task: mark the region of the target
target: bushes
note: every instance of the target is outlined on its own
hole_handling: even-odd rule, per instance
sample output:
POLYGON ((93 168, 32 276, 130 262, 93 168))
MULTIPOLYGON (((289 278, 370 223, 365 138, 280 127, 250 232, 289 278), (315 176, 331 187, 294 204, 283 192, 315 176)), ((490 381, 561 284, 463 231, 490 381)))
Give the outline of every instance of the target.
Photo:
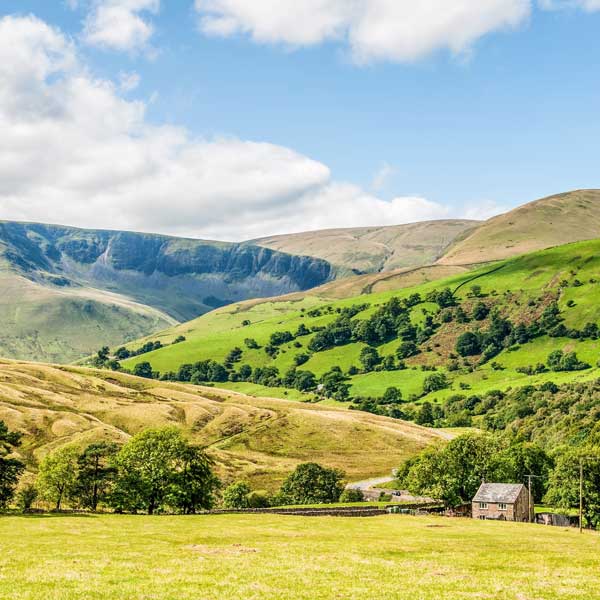
POLYGON ((346 488, 341 494, 339 498, 339 502, 343 503, 347 503, 364 502, 364 495, 361 489, 346 488))
POLYGON ((560 350, 557 350, 550 353, 547 360, 548 368, 553 371, 575 371, 584 370, 590 368, 589 364, 579 360, 575 352, 564 353, 560 350))
POLYGON ((305 463, 297 466, 295 470, 285 480, 280 491, 280 497, 285 504, 307 504, 330 503, 338 502, 344 488, 343 482, 344 474, 341 470, 324 467, 316 463, 305 463))

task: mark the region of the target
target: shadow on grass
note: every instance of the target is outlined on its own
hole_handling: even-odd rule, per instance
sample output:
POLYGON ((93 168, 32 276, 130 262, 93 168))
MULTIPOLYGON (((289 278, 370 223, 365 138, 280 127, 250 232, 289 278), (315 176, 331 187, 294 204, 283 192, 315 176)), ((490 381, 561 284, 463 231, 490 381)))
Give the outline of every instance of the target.
POLYGON ((66 512, 54 513, 51 512, 47 513, 36 513, 4 512, 0 514, 0 520, 4 518, 16 518, 32 520, 66 518, 86 518, 84 519, 96 518, 102 515, 97 514, 87 513, 70 513, 66 512))

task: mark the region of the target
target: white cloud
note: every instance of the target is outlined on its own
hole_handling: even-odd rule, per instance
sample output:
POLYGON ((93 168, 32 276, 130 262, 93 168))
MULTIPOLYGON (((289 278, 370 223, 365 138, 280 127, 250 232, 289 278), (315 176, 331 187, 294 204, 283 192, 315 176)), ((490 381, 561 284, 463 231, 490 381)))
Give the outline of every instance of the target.
POLYGON ((281 146, 229 138, 195 139, 183 128, 150 125, 146 119, 144 102, 124 100, 116 83, 92 77, 73 46, 62 33, 33 17, 22 18, 4 17, 0 23, 0 218, 51 222, 88 227, 128 229, 224 239, 243 239, 288 231, 339 226, 389 224, 446 216, 448 212, 443 206, 418 197, 399 198, 386 202, 352 185, 333 181, 328 166, 281 146))
MULTIPOLYGON (((437 50, 448 49, 454 53, 465 52, 481 37, 493 31, 516 27, 527 19, 531 11, 531 0, 302 0, 211 0, 194 0, 200 20, 200 30, 209 35, 228 36, 235 34, 247 34, 258 43, 281 43, 292 47, 317 44, 329 40, 342 40, 350 47, 354 60, 363 63, 381 60, 404 62, 417 60, 437 50)), ((582 0, 595 3, 600 0, 582 0)))
POLYGON ((157 14, 160 8, 160 0, 94 0, 94 5, 86 20, 82 39, 89 45, 121 51, 133 51, 147 48, 150 39, 154 32, 154 27, 147 17, 148 14, 157 14))

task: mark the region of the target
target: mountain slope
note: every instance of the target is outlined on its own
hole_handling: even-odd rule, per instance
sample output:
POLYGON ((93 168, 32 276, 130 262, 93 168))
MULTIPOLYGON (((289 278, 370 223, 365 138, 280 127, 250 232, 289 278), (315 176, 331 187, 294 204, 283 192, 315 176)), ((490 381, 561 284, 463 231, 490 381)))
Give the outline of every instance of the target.
POLYGON ((274 236, 253 241, 258 245, 291 254, 312 256, 326 260, 333 265, 341 275, 374 273, 408 267, 416 267, 430 264, 436 261, 457 236, 462 235, 478 225, 478 221, 460 220, 440 220, 384 227, 373 227, 321 230, 294 234, 274 236))
POLYGON ((87 354, 99 344, 111 344, 136 338, 176 322, 190 319, 224 304, 249 298, 276 295, 310 288, 329 280, 332 267, 326 262, 315 258, 294 256, 248 244, 233 244, 127 232, 84 230, 50 225, 0 222, 0 274, 3 284, 0 294, 0 316, 5 326, 0 334, 0 355, 16 358, 71 361, 87 354))
POLYGON ((24 434, 23 444, 19 451, 32 469, 48 451, 68 443, 85 444, 102 439, 120 442, 144 428, 177 424, 197 443, 205 446, 216 461, 219 474, 225 481, 247 479, 256 487, 274 489, 299 462, 314 461, 344 469, 352 481, 389 473, 392 468, 428 445, 443 440, 438 432, 406 423, 363 413, 267 398, 257 399, 221 390, 145 380, 120 374, 46 365, 0 361, 0 417, 9 427, 24 434))
POLYGON ((340 367, 346 376, 351 396, 382 397, 388 387, 398 387, 404 400, 442 400, 456 394, 475 394, 552 381, 558 384, 596 379, 600 374, 597 333, 590 326, 600 326, 600 239, 561 246, 517 257, 490 266, 410 287, 361 295, 338 300, 316 295, 316 290, 303 296, 241 303, 221 309, 153 337, 166 345, 178 335, 187 336, 185 342, 131 358, 123 363, 128 369, 145 360, 161 373, 177 372, 182 365, 210 359, 225 363, 231 350, 238 346, 243 352, 232 365, 233 381, 222 384, 248 393, 271 394, 302 399, 314 399, 314 392, 300 392, 285 383, 285 376, 296 363, 299 371, 311 371, 318 379, 334 367, 340 367), (457 341, 463 333, 486 334, 492 326, 492 316, 495 311, 510 322, 511 331, 502 332, 496 353, 483 361, 483 347, 461 357, 456 350, 457 341), (416 330, 408 331, 405 324, 389 326, 390 316, 372 322, 384 305, 394 297, 401 301, 419 295, 404 312, 416 330), (580 370, 553 370, 547 367, 549 355, 558 350, 567 353, 573 352, 589 366, 580 370), (367 371, 361 362, 361 352, 368 346, 374 348, 383 360, 367 371), (416 351, 404 358, 405 368, 399 368, 397 349, 406 339, 416 339, 416 351), (425 382, 433 372, 444 375, 446 383, 437 389, 425 390, 425 382), (441 306, 434 298, 446 288, 453 292, 454 306, 441 306), (329 328, 332 341, 316 347, 312 342, 329 328), (240 366, 247 364, 254 371, 247 381, 239 381, 240 366), (272 333, 291 332, 291 338, 273 345, 272 333), (253 377, 266 367, 277 368, 266 383, 263 375, 253 377), (349 322, 331 328, 345 312, 350 315, 349 322), (555 305, 558 312, 552 319, 543 315, 555 305), (478 304, 485 307, 482 316, 474 316, 478 304))
POLYGON ((475 229, 460 240, 455 242, 438 262, 445 265, 462 265, 499 260, 520 254, 577 241, 592 239, 600 237, 600 190, 578 190, 545 198, 526 204, 504 214, 492 218, 475 229))

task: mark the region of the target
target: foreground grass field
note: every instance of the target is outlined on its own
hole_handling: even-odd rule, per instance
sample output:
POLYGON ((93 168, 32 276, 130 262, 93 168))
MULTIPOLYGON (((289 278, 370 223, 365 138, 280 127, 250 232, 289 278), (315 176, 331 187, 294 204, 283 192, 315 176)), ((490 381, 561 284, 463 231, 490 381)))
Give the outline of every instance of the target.
POLYGON ((0 597, 5 600, 198 599, 280 599, 383 598, 428 600, 478 598, 505 600, 600 599, 600 537, 596 534, 579 535, 577 531, 531 525, 452 519, 394 516, 368 518, 296 517, 265 515, 224 515, 188 517, 84 516, 76 517, 0 517, 0 597))

